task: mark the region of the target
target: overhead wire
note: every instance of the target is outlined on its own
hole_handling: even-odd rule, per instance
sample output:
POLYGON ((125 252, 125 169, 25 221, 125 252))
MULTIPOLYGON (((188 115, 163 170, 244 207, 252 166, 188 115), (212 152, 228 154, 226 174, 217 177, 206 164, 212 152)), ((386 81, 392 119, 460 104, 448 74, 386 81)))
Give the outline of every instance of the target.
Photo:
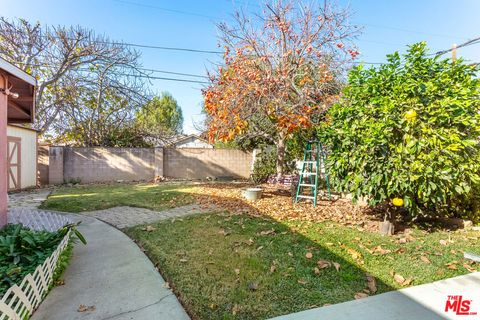
MULTIPOLYGON (((128 77, 139 78, 151 79, 156 80, 162 80, 173 81, 194 83, 203 84, 209 84, 209 82, 205 81, 185 79, 174 78, 154 76, 150 75, 142 74, 129 74, 125 73, 113 72, 114 74, 128 77)), ((166 71, 154 69, 142 68, 136 67, 132 69, 154 72, 170 74, 187 76, 192 77, 199 77, 203 78, 208 79, 208 77, 199 75, 184 73, 170 71, 166 71)), ((30 64, 30 66, 35 67, 54 67, 54 65, 48 64, 30 64)), ((17 61, 9 61, 10 63, 15 64, 26 65, 26 63, 17 61)), ((92 70, 87 68, 79 68, 76 70, 83 71, 92 72, 92 70)))

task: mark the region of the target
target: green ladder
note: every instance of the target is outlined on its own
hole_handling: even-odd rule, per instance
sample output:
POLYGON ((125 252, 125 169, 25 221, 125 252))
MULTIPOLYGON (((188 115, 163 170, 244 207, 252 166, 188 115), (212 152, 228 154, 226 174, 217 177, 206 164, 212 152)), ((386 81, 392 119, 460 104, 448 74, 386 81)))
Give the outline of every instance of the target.
MULTIPOLYGON (((318 184, 318 178, 321 173, 321 168, 320 166, 321 162, 325 163, 326 156, 322 144, 318 141, 308 141, 304 153, 304 158, 302 162, 302 169, 299 176, 299 179, 296 193, 295 202, 298 203, 300 199, 308 199, 313 200, 314 208, 317 204, 318 184), (307 192, 309 188, 311 192, 307 192)), ((331 198, 330 186, 328 174, 325 172, 325 178, 329 197, 329 201, 331 198)))

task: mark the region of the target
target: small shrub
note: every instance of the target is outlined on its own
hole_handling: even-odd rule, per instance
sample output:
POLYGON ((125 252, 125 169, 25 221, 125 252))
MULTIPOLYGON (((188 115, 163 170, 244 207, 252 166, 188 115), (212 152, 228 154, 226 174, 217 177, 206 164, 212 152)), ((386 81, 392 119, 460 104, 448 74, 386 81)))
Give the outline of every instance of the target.
POLYGON ((81 178, 71 178, 67 180, 63 183, 66 184, 77 185, 81 183, 81 178))
POLYGON ((251 178, 254 183, 262 183, 266 182, 269 176, 276 173, 276 152, 273 148, 269 150, 264 150, 257 158, 254 164, 253 172, 251 178))
POLYGON ((349 73, 349 83, 340 102, 330 109, 324 126, 319 131, 329 144, 328 169, 339 191, 352 193, 355 199, 365 197, 374 205, 397 198, 402 199, 403 205, 411 214, 448 215, 452 209, 450 205, 472 197, 472 190, 478 187, 480 180, 479 142, 480 130, 480 80, 477 76, 477 68, 460 60, 454 61, 427 55, 426 43, 418 43, 410 47, 402 60, 397 52, 388 56, 387 63, 377 68, 364 69, 361 65, 355 68, 349 73))

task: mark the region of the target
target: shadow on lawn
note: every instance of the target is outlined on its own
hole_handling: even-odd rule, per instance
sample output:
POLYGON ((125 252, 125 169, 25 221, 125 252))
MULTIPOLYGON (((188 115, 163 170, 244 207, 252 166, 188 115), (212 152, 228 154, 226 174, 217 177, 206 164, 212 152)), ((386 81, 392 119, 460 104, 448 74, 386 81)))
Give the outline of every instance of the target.
MULTIPOLYGON (((368 286, 367 275, 361 264, 361 259, 354 259, 354 250, 349 252, 353 259, 348 260, 334 253, 325 243, 335 242, 338 246, 338 239, 325 239, 314 241, 300 232, 302 225, 274 220, 244 200, 219 196, 191 194, 202 202, 202 197, 208 197, 210 201, 220 205, 228 203, 226 212, 213 215, 192 216, 174 224, 158 223, 156 232, 146 233, 139 227, 127 231, 144 248, 171 286, 193 319, 261 319, 352 300, 359 293, 375 294, 395 290, 390 286, 376 278, 377 292, 371 292, 372 288, 368 286), (189 236, 179 238, 183 233, 189 236), (336 271, 335 264, 341 268, 336 271)), ((442 320, 442 316, 422 306, 422 304, 403 295, 399 296, 401 302, 395 311, 397 316, 411 314, 418 319, 433 318, 442 320)), ((384 318, 388 319, 388 308, 377 299, 371 303, 383 311, 384 318)), ((213 185, 208 182, 207 187, 225 189, 224 185, 213 185)), ((240 185, 234 184, 231 189, 238 189, 240 185)), ((322 233, 321 227, 312 231, 322 233)), ((352 313, 351 317, 358 316, 352 313)))

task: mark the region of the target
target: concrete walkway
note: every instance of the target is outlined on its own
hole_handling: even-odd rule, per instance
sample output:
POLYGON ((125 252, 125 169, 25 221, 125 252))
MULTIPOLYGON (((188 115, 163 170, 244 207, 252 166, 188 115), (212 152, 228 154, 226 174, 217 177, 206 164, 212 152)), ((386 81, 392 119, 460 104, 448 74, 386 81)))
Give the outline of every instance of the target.
POLYGON ((415 320, 420 319, 424 320, 443 319, 480 319, 480 271, 466 275, 435 282, 429 284, 421 285, 386 293, 362 299, 314 309, 274 318, 276 320, 315 320, 319 319, 338 320, 356 319, 361 320, 391 320, 410 319, 415 320), (477 313, 476 315, 457 315, 452 309, 445 313, 446 302, 449 295, 461 295, 463 300, 472 300, 470 307, 470 312, 477 313))
POLYGON ((74 320, 78 319, 113 320, 135 319, 142 320, 190 319, 170 289, 166 288, 164 281, 151 262, 141 251, 136 244, 120 231, 94 218, 76 215, 71 215, 74 220, 83 220, 79 229, 84 235, 89 243, 85 246, 80 243, 75 245, 72 260, 64 275, 65 284, 53 289, 31 318, 33 320, 74 320), (82 304, 92 311, 80 312, 82 304))
POLYGON ((120 206, 102 210, 90 211, 82 212, 82 215, 92 216, 108 223, 120 229, 133 226, 150 223, 166 219, 175 218, 181 218, 188 215, 211 212, 219 209, 218 207, 210 206, 201 206, 197 204, 192 204, 168 209, 161 211, 154 211, 149 209, 125 206, 120 206))

